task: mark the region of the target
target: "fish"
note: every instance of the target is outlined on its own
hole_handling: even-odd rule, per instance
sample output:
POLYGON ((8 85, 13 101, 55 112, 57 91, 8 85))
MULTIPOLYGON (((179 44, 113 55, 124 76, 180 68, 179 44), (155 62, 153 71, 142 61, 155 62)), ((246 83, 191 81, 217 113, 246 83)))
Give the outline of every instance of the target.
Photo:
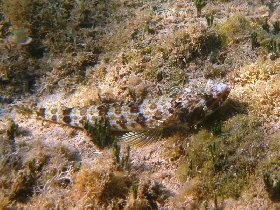
POLYGON ((203 92, 197 91, 193 88, 185 88, 179 96, 175 97, 169 97, 163 96, 156 98, 145 99, 139 102, 124 102, 104 103, 99 105, 95 105, 83 107, 60 107, 50 108, 42 107, 38 109, 36 113, 38 118, 44 120, 80 128, 84 128, 86 122, 93 127, 94 127, 98 121, 105 119, 109 122, 111 131, 128 132, 121 137, 121 140, 131 144, 139 144, 139 142, 146 143, 154 141, 161 138, 162 130, 170 127, 179 126, 191 127, 198 123, 217 110, 227 98, 231 90, 231 88, 227 84, 220 82, 215 82, 209 79, 203 92))

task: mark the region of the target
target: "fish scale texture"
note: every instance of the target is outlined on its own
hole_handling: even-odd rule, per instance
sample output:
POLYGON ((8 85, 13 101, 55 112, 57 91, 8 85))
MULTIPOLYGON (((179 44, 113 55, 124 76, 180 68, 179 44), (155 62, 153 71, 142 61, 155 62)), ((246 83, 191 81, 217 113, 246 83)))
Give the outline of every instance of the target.
POLYGON ((83 128, 86 122, 95 127, 95 122, 105 118, 110 122, 112 132, 113 131, 141 131, 162 128, 184 124, 191 126, 200 121, 217 109, 228 96, 230 89, 226 84, 209 81, 204 93, 198 93, 188 88, 186 88, 181 96, 175 98, 162 96, 155 99, 146 99, 138 103, 131 102, 117 103, 110 103, 79 108, 79 107, 70 108, 60 107, 55 108, 47 107, 40 108, 37 112, 37 116, 41 119, 71 126, 83 128))

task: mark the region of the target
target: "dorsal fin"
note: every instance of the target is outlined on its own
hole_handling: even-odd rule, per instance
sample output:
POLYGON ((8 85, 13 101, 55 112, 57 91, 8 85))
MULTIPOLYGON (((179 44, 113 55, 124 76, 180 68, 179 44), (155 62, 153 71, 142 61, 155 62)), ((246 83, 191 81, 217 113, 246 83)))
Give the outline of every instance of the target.
POLYGON ((131 132, 127 133, 120 137, 120 139, 121 143, 125 144, 129 144, 130 146, 139 147, 146 146, 152 143, 160 140, 162 136, 162 129, 151 129, 153 130, 149 130, 141 132, 131 132))

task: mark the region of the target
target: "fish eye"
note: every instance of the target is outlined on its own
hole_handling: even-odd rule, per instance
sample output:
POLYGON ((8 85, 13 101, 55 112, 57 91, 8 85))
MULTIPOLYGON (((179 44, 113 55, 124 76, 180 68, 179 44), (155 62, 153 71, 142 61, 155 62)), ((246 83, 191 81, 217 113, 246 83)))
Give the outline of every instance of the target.
POLYGON ((182 102, 176 102, 175 108, 181 108, 182 106, 182 102))

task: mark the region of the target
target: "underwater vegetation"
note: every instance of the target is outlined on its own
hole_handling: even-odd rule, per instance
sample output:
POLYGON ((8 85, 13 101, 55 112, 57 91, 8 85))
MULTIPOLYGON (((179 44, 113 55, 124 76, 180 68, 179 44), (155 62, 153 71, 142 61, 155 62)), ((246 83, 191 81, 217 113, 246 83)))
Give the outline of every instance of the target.
POLYGON ((280 202, 280 188, 279 184, 280 178, 280 172, 279 174, 280 168, 280 162, 279 155, 276 154, 279 152, 280 144, 279 137, 279 133, 272 136, 272 140, 269 145, 269 150, 271 158, 266 159, 263 164, 263 167, 261 172, 262 176, 262 180, 270 199, 276 202, 280 202))
POLYGON ((108 119, 104 118, 99 121, 97 120, 96 119, 95 126, 91 126, 87 121, 84 126, 85 129, 92 138, 92 140, 98 147, 103 148, 107 146, 111 146, 114 141, 116 140, 114 136, 112 135, 110 127, 110 123, 108 119))
MULTIPOLYGON (((270 198, 274 200, 280 200, 280 182, 279 178, 275 180, 273 180, 269 172, 267 171, 265 171, 263 175, 263 178, 265 186, 266 189, 269 194, 270 198)), ((279 170, 279 166, 275 166, 278 167, 273 170, 279 170)))
POLYGON ((17 0, 0 1, 1 15, 1 30, 0 37, 2 41, 0 47, 1 52, 0 75, 0 81, 4 82, 0 91, 8 95, 19 94, 25 92, 34 92, 38 87, 36 81, 55 67, 52 62, 59 56, 62 60, 66 59, 69 65, 60 70, 53 72, 57 82, 53 82, 53 79, 46 81, 47 91, 53 91, 51 87, 56 86, 59 80, 64 79, 67 75, 71 75, 75 82, 81 82, 84 78, 85 67, 94 63, 96 56, 101 52, 95 41, 96 34, 93 28, 105 23, 111 7, 107 7, 110 1, 103 1, 100 3, 94 0, 88 1, 63 1, 29 0, 25 1, 17 0), (94 55, 95 59, 83 57, 87 55, 87 51, 94 55), (77 60, 71 66, 72 59, 77 60), (8 59, 4 59, 4 55, 8 55, 8 59), (83 44, 85 40, 86 38, 86 44, 83 44))
MULTIPOLYGON (((260 129, 261 123, 258 118, 248 119, 246 115, 238 114, 230 119, 222 122, 217 122, 211 125, 210 130, 201 129, 198 133, 191 136, 185 149, 185 158, 181 160, 175 176, 184 184, 178 196, 179 200, 191 195, 195 197, 197 203, 207 200, 206 198, 214 200, 223 200, 227 198, 233 198, 237 199, 241 196, 244 189, 250 185, 250 179, 255 176, 260 178, 263 174, 258 172, 259 166, 262 162, 268 148, 263 141, 264 136, 260 129)), ((263 175, 264 185, 269 194, 272 199, 278 199, 279 194, 278 190, 278 182, 276 178, 272 179, 270 173, 265 170, 263 175)), ((272 174, 277 175, 277 165, 269 167, 275 168, 272 174)))
POLYGON ((206 0, 193 0, 194 3, 197 10, 197 16, 199 17, 201 14, 202 8, 206 6, 207 2, 206 0))
POLYGON ((1 185, 0 192, 0 207, 5 208, 11 204, 16 202, 21 203, 29 203, 32 197, 44 192, 51 188, 56 187, 64 189, 73 181, 68 176, 71 171, 79 170, 79 159, 76 152, 62 145, 58 144, 51 148, 37 140, 32 141, 32 146, 24 142, 16 142, 15 138, 21 135, 26 135, 24 131, 13 121, 7 120, 5 130, 0 131, 5 131, 0 140, 0 181, 1 185))
POLYGON ((214 22, 214 15, 211 13, 207 13, 206 15, 205 13, 206 22, 207 20, 207 25, 210 27, 212 27, 214 22))
POLYGON ((160 183, 151 181, 146 179, 138 179, 134 174, 129 174, 130 160, 130 149, 128 146, 123 155, 114 153, 115 146, 113 144, 113 155, 99 157, 96 161, 97 167, 92 168, 81 162, 77 151, 72 150, 61 144, 57 144, 50 147, 39 140, 32 140, 31 144, 24 142, 15 142, 15 137, 21 135, 25 135, 22 129, 14 121, 8 121, 6 127, 5 134, 1 136, 0 147, 1 151, 0 160, 0 181, 1 185, 0 192, 0 207, 5 208, 12 206, 16 203, 20 205, 27 205, 31 204, 35 208, 53 208, 57 205, 71 207, 71 208, 89 206, 101 208, 109 207, 118 209, 131 208, 138 206, 145 208, 158 208, 158 202, 161 203, 170 196, 168 192, 160 183))

